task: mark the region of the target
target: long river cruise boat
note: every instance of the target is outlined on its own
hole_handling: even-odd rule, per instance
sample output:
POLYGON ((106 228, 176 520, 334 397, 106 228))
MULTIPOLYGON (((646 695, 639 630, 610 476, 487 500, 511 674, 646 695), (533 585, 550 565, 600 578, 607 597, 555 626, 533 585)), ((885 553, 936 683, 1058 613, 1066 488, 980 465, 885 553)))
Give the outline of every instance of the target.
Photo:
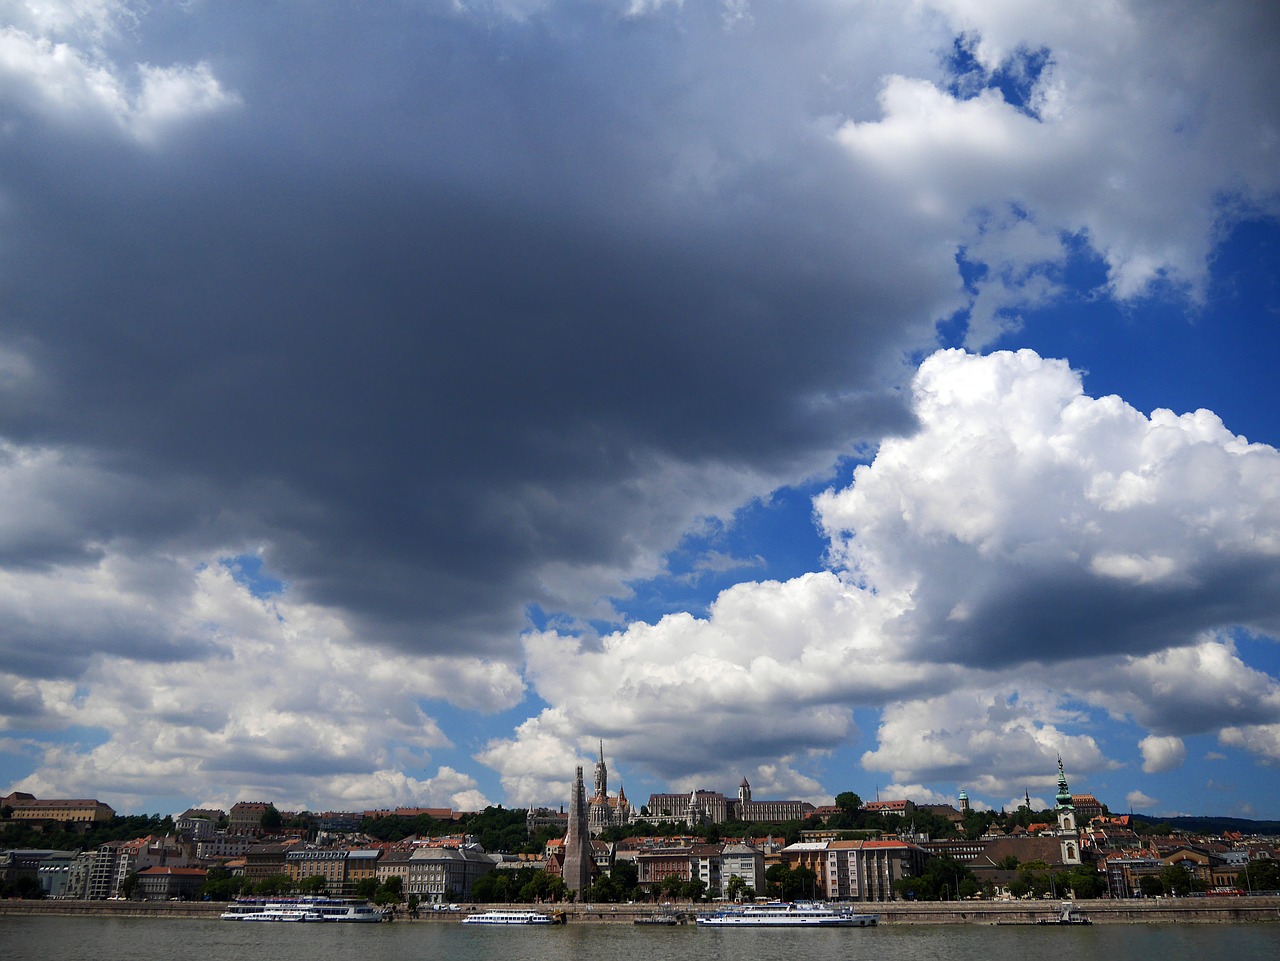
POLYGON ((358 899, 315 897, 254 897, 237 899, 220 916, 222 920, 262 922, 324 922, 373 923, 383 921, 387 916, 385 910, 358 899))
POLYGON ((833 908, 821 902, 769 902, 718 911, 712 914, 699 916, 696 920, 697 925, 712 927, 864 927, 878 924, 879 916, 872 914, 856 914, 851 909, 833 908))
POLYGON ((463 924, 502 925, 549 925, 557 923, 556 919, 548 915, 532 911, 510 910, 492 910, 486 912, 469 915, 461 920, 463 924))

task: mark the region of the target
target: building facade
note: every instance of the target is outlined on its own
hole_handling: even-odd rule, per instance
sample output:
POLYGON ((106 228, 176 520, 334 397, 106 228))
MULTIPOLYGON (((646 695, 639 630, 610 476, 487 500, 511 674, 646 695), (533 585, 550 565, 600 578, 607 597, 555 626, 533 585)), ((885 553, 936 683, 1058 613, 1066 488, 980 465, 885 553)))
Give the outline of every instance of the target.
POLYGON ((494 870, 495 861, 476 846, 465 845, 458 847, 426 847, 415 850, 409 858, 405 895, 417 895, 422 902, 443 903, 459 900, 470 900, 474 882, 494 870))
POLYGON ((268 802, 238 802, 232 806, 228 816, 228 833, 235 835, 258 836, 262 833, 261 822, 263 816, 271 806, 268 802))
POLYGON ((4 799, 4 804, 12 809, 12 819, 16 821, 34 822, 49 821, 58 822, 67 827, 83 831, 95 824, 107 822, 115 818, 115 811, 109 806, 94 799, 54 799, 42 800, 16 792, 4 799))
POLYGON ((895 899, 894 883, 904 878, 918 876, 922 873, 928 854, 919 846, 899 841, 881 840, 829 841, 825 854, 825 876, 826 896, 834 900, 870 902, 884 902, 895 899))
POLYGON ((698 789, 685 794, 651 794, 647 808, 651 819, 683 821, 689 827, 738 821, 746 823, 780 823, 808 818, 818 809, 808 802, 797 800, 753 800, 749 783, 745 776, 740 783, 737 798, 731 798, 720 792, 698 789))
POLYGON ((348 851, 342 849, 324 848, 295 848, 287 852, 284 857, 284 873, 295 886, 308 878, 323 877, 325 891, 334 895, 343 894, 346 888, 348 851))
POLYGON ((663 882, 669 877, 673 876, 681 881, 688 881, 692 877, 690 856, 692 851, 692 846, 653 847, 640 851, 635 858, 639 886, 648 893, 653 894, 660 892, 663 882))
POLYGON ((207 875, 205 869, 190 867, 153 866, 138 872, 136 896, 144 900, 165 901, 176 899, 183 900, 198 900, 207 875))
POLYGON ((728 886, 734 876, 740 877, 748 889, 757 894, 763 893, 765 880, 764 875, 765 868, 763 852, 752 844, 732 841, 725 844, 721 852, 721 889, 717 892, 718 896, 726 896, 728 886))

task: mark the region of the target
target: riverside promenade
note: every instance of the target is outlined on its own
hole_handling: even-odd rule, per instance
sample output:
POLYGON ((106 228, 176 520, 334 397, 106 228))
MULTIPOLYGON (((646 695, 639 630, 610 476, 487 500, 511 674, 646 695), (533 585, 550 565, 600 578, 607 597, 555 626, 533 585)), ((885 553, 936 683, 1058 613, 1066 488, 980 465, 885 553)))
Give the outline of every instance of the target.
MULTIPOLYGON (((1076 908, 1096 924, 1169 923, 1280 923, 1280 897, 1200 898, 1075 901, 1076 908)), ((881 924, 964 924, 971 925, 1026 924, 1057 917, 1060 901, 1044 900, 1036 901, 1001 901, 856 903, 858 913, 879 914, 881 924)), ((626 924, 660 915, 676 914, 691 922, 695 915, 715 909, 711 904, 657 904, 469 905, 458 911, 420 910, 418 919, 411 919, 402 907, 397 912, 396 923, 431 923, 456 922, 472 911, 505 908, 563 914, 567 923, 626 924)), ((138 918, 193 918, 216 919, 226 906, 217 902, 74 901, 42 901, 0 900, 0 915, 138 918)))

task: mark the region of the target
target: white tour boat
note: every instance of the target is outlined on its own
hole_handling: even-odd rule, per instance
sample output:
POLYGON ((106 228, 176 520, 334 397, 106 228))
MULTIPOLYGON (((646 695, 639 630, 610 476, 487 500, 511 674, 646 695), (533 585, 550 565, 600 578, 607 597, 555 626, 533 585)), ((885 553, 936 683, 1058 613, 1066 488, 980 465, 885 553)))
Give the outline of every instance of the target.
POLYGON ((222 920, 242 921, 301 922, 345 922, 366 923, 383 921, 386 916, 385 911, 364 901, 341 898, 309 897, 292 898, 284 897, 252 897, 235 900, 220 916, 222 920))
POLYGON ((697 917, 696 924, 703 926, 728 927, 858 927, 875 926, 880 916, 872 914, 856 914, 850 909, 836 909, 819 902, 771 902, 766 904, 749 905, 697 917))
POLYGON ((548 925, 556 923, 550 916, 532 911, 505 910, 493 910, 481 913, 469 915, 461 920, 463 924, 509 925, 548 925))

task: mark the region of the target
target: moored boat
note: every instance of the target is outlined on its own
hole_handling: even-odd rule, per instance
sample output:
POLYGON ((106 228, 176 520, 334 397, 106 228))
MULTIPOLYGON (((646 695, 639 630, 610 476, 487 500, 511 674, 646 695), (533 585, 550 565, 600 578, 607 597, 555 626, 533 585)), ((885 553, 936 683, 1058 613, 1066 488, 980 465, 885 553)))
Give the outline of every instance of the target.
POLYGON ((353 899, 317 897, 252 897, 236 899, 220 916, 221 920, 264 922, 325 922, 366 923, 383 921, 386 917, 386 911, 365 901, 353 899))
POLYGON ((492 910, 486 912, 469 915, 461 920, 463 924, 508 925, 550 925, 556 923, 555 919, 547 915, 532 911, 508 910, 492 910))
POLYGON ((1062 901, 1059 916, 1055 918, 1040 919, 1035 922, 1040 925, 1089 925, 1093 922, 1078 910, 1071 901, 1062 901))
POLYGON ((699 926, 720 927, 861 927, 878 925, 879 916, 871 914, 858 914, 849 909, 837 909, 819 902, 772 902, 764 904, 749 905, 697 917, 696 922, 699 926))

